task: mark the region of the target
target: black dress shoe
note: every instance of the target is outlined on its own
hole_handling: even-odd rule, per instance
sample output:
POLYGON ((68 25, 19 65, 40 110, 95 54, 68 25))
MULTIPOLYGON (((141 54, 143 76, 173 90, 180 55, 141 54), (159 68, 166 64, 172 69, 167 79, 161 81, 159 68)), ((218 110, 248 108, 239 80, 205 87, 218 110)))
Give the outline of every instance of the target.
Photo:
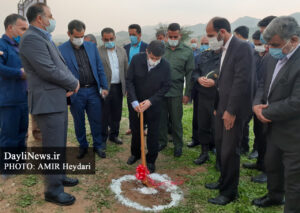
POLYGON ((249 151, 249 149, 243 148, 241 148, 240 153, 240 155, 247 155, 247 154, 249 151))
POLYGON ((232 199, 222 195, 221 195, 217 196, 218 197, 208 199, 208 202, 216 205, 226 205, 231 202, 235 200, 236 199, 232 199))
POLYGON ((99 148, 95 148, 94 151, 100 158, 106 158, 106 154, 104 150, 103 152, 103 150, 99 148))
POLYGON ((159 144, 159 150, 158 148, 159 152, 166 148, 167 146, 168 145, 163 145, 159 144))
POLYGON ((75 186, 79 183, 78 179, 71 178, 65 177, 65 179, 63 181, 63 185, 67 187, 70 187, 75 186))
POLYGON ((258 154, 257 150, 254 150, 249 154, 248 159, 254 159, 258 158, 258 154))
POLYGON ((79 152, 77 158, 77 159, 81 159, 85 157, 84 156, 88 153, 88 148, 79 148, 79 152))
POLYGON ((266 174, 262 172, 262 173, 258 175, 251 178, 251 181, 257 183, 266 183, 267 181, 267 175, 266 174))
POLYGON ((266 207, 282 205, 286 202, 284 200, 280 200, 280 201, 272 199, 267 195, 264 196, 260 198, 255 199, 252 201, 252 205, 254 205, 260 207, 266 207))
POLYGON ((218 182, 213 182, 215 183, 211 183, 205 184, 205 188, 212 190, 216 190, 220 188, 220 183, 218 182))
POLYGON ((120 145, 124 143, 118 138, 116 137, 114 138, 110 138, 109 140, 114 143, 120 145))
POLYGON ((76 198, 70 194, 63 192, 58 195, 56 196, 47 195, 49 194, 45 193, 45 201, 51 202, 56 204, 58 205, 65 206, 72 205, 76 200, 76 198))
POLYGON ((155 164, 149 163, 147 163, 147 167, 150 173, 154 173, 156 169, 155 164))
POLYGON ((181 157, 182 153, 182 149, 180 148, 175 148, 174 151, 174 157, 181 157))
POLYGON ((191 142, 187 144, 187 147, 192 148, 197 146, 201 144, 199 142, 195 142, 193 139, 191 142))
POLYGON ((258 168, 257 163, 244 163, 242 164, 243 168, 249 169, 253 169, 254 171, 254 169, 259 170, 259 166, 258 168))
POLYGON ((130 156, 127 162, 128 165, 132 165, 133 164, 141 158, 135 157, 137 156, 131 155, 133 156, 130 156))
POLYGON ((205 152, 203 153, 198 157, 200 158, 197 158, 197 159, 193 161, 196 165, 201 165, 207 161, 209 160, 209 154, 205 152))

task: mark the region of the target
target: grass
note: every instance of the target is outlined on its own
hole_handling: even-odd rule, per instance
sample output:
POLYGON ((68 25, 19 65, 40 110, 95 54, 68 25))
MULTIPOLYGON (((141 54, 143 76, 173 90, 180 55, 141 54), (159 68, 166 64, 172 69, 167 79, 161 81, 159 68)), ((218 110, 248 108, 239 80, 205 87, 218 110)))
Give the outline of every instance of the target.
MULTIPOLYGON (((250 177, 259 173, 256 171, 252 171, 241 168, 240 172, 239 195, 239 200, 225 206, 218 206, 212 205, 207 202, 208 199, 217 195, 219 191, 213 191, 205 189, 204 185, 209 182, 216 181, 219 177, 219 173, 214 169, 215 161, 215 156, 211 154, 209 163, 204 165, 206 171, 198 172, 192 175, 187 175, 187 173, 179 174, 186 181, 180 186, 184 192, 184 199, 179 206, 165 210, 164 213, 276 213, 283 212, 283 207, 274 207, 262 209, 251 205, 251 201, 255 198, 265 195, 267 193, 266 184, 255 184, 250 181, 250 177)), ((76 196, 81 194, 82 200, 92 202, 82 210, 87 213, 98 212, 114 212, 118 205, 109 187, 112 177, 115 172, 126 172, 134 174, 136 165, 128 166, 119 156, 122 152, 129 155, 130 149, 107 142, 107 158, 110 159, 114 166, 109 166, 102 163, 102 159, 96 157, 96 175, 88 176, 77 176, 80 180, 81 184, 70 189, 70 192, 76 196)), ((160 158, 158 173, 161 169, 170 171, 174 169, 179 172, 188 169, 194 171, 200 167, 193 164, 193 160, 197 158, 201 150, 199 146, 193 149, 187 148, 186 144, 191 141, 192 131, 192 119, 193 109, 191 104, 184 106, 183 126, 184 138, 183 157, 174 159, 173 154, 173 145, 169 143, 167 148, 159 154, 164 157, 160 158)), ((12 212, 24 213, 27 212, 36 212, 37 209, 42 208, 45 202, 38 191, 43 185, 42 176, 36 175, 30 175, 28 176, 20 176, 20 187, 15 195, 11 198, 16 204, 12 212)), ((124 98, 121 128, 121 132, 124 144, 128 146, 130 143, 130 137, 124 136, 124 132, 128 129, 128 125, 127 121, 128 113, 126 100, 124 98)), ((68 140, 73 144, 78 145, 75 134, 72 118, 70 114, 68 133, 68 140)), ((87 140, 92 144, 92 139, 89 127, 87 121, 87 140)), ((254 138, 251 121, 250 130, 250 146, 252 146, 254 138)), ((66 209, 62 207, 53 207, 53 212, 59 212, 63 213, 66 209)), ((244 155, 241 159, 241 163, 250 161, 244 155)), ((7 199, 11 202, 6 196, 0 194, 0 201, 7 199)), ((124 211, 132 212, 133 210, 124 208, 124 211)))

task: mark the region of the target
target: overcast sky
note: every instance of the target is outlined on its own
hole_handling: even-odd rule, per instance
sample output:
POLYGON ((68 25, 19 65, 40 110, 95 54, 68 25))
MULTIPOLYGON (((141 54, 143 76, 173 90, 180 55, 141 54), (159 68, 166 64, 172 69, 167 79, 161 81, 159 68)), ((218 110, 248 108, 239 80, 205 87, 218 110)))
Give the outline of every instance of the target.
MULTIPOLYGON (((300 12, 300 0, 208 0, 118 0, 46 0, 51 9, 54 17, 57 22, 57 26, 54 35, 66 34, 67 29, 67 25, 70 20, 75 19, 81 19, 87 26, 87 33, 92 32, 100 32, 103 27, 111 27, 118 31, 123 30, 127 30, 127 26, 132 23, 137 23, 143 26, 148 25, 155 25, 159 23, 164 23, 177 22, 183 25, 192 25, 200 23, 206 23, 211 17, 218 16, 222 16, 228 18, 230 22, 235 21, 238 17, 248 16, 262 18, 268 15, 288 15, 296 12, 300 12)), ((2 35, 4 31, 3 22, 5 17, 9 14, 17 12, 17 4, 20 0, 0 0, 0 32, 2 35)))

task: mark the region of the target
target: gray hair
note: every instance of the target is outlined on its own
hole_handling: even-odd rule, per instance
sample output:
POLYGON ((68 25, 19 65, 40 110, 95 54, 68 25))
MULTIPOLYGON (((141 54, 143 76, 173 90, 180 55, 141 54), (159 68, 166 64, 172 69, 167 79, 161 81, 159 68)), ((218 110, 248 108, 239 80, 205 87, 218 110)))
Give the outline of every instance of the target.
POLYGON ((263 34, 263 38, 268 42, 276 35, 278 35, 281 39, 286 40, 292 39, 291 38, 292 36, 296 36, 300 37, 300 30, 299 26, 297 22, 294 17, 288 16, 281 16, 272 20, 270 24, 268 25, 263 34))

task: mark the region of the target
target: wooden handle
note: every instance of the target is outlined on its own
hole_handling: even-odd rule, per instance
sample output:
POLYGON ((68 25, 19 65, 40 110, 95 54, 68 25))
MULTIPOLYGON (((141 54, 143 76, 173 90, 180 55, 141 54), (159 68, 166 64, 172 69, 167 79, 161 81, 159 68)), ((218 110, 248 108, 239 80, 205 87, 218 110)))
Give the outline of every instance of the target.
POLYGON ((140 114, 140 128, 141 144, 141 153, 142 165, 146 167, 147 167, 146 164, 145 149, 144 133, 144 116, 142 111, 140 114))

